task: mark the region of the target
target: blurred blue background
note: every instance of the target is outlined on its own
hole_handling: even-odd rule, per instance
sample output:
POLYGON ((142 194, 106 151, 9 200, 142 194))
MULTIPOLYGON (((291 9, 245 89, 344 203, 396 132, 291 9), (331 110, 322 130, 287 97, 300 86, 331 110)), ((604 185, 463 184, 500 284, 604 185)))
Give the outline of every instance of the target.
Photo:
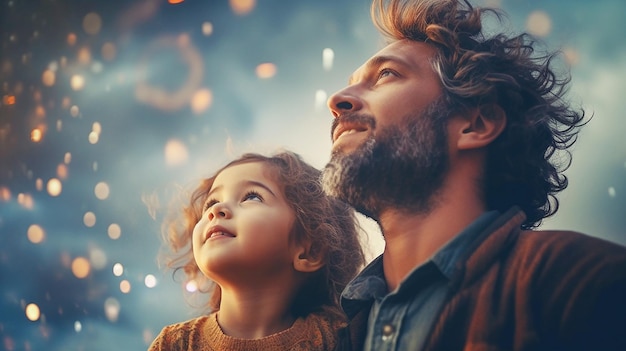
MULTIPOLYGON (((142 199, 163 203, 173 184, 190 185, 230 159, 248 151, 267 152, 288 147, 319 168, 329 159, 331 116, 324 103, 329 95, 344 86, 350 73, 384 44, 370 22, 368 0, 263 0, 169 0, 98 1, 94 0, 0 0, 0 350, 144 350, 164 325, 194 317, 198 312, 184 301, 183 284, 158 267, 156 259, 161 243, 158 212, 155 220, 142 199)), ((626 245, 626 124, 624 120, 626 69, 626 24, 623 20, 626 3, 620 0, 574 1, 542 0, 482 0, 474 3, 500 7, 509 14, 506 23, 490 30, 528 31, 544 42, 546 49, 561 49, 572 70, 571 102, 595 115, 575 146, 573 165, 567 172, 571 186, 560 196, 561 208, 557 215, 545 221, 542 227, 576 230, 626 245)), ((371 222, 364 220, 371 256, 382 250, 382 240, 371 222)))

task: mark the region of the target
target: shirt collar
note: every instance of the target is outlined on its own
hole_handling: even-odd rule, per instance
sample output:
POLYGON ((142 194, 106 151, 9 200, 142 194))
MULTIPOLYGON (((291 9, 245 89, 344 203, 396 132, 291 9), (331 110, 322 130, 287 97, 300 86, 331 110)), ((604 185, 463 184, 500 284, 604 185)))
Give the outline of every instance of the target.
MULTIPOLYGON (((466 256, 463 254, 469 249, 470 243, 479 237, 485 228, 499 216, 499 211, 491 211, 484 213, 470 224, 461 232, 434 254, 428 261, 412 270, 400 284, 399 289, 412 285, 412 278, 418 275, 418 271, 422 270, 425 265, 435 265, 444 277, 449 280, 459 265, 457 264, 459 260, 466 256)), ((369 264, 348 284, 342 294, 342 304, 347 314, 352 304, 359 304, 379 298, 384 296, 388 293, 387 286, 384 276, 382 254, 377 257, 369 264)))
POLYGON ((486 227, 494 221, 500 215, 498 211, 492 211, 484 213, 435 253, 429 261, 432 261, 446 278, 451 279, 460 259, 466 256, 464 255, 471 245, 468 245, 478 238, 486 227))

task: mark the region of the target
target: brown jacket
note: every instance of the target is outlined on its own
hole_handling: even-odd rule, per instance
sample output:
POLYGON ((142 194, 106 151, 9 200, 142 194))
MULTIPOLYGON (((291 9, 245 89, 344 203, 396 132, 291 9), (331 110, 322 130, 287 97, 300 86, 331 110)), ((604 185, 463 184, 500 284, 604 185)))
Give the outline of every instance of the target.
MULTIPOLYGON (((555 231, 520 231, 520 226, 526 216, 518 209, 513 209, 499 218, 485 235, 476 240, 458 275, 452 279, 449 295, 434 323, 423 350, 465 350, 626 350, 626 248, 600 239, 573 232, 555 231)), ((365 336, 369 307, 351 316, 350 329, 343 331, 341 349, 360 350, 365 336)))

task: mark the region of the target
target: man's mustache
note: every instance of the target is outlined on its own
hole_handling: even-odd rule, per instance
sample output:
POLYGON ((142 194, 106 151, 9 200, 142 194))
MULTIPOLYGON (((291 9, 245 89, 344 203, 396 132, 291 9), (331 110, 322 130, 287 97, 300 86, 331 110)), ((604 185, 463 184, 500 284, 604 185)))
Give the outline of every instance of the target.
POLYGON ((362 114, 354 113, 347 113, 333 119, 332 125, 330 133, 331 141, 333 140, 333 136, 335 131, 339 124, 348 124, 346 123, 363 125, 368 127, 368 129, 374 130, 376 127, 376 122, 375 118, 371 115, 362 114))

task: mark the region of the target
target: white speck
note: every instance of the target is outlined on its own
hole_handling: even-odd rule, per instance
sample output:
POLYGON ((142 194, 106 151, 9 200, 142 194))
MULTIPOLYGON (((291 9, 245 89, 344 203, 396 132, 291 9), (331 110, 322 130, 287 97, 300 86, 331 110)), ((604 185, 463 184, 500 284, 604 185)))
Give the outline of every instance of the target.
POLYGON ((617 193, 616 195, 616 189, 613 187, 609 187, 608 189, 608 193, 611 198, 612 198, 616 197, 617 193))

